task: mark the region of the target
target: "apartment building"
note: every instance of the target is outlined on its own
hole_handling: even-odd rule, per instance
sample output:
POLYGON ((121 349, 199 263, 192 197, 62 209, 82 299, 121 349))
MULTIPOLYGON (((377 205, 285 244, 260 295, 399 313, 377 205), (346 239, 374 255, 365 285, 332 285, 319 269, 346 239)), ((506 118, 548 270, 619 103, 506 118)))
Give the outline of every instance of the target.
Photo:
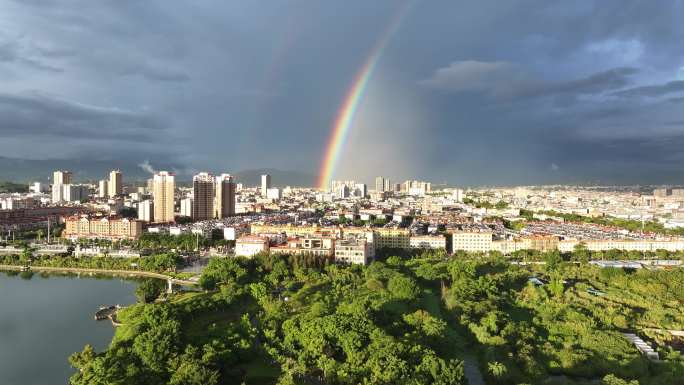
POLYGON ((267 194, 267 190, 271 188, 271 176, 268 174, 263 174, 265 175, 261 175, 261 196, 266 198, 267 194))
POLYGON ((214 208, 215 196, 214 198, 215 181, 214 177, 208 173, 203 172, 193 176, 193 195, 191 215, 190 215, 194 221, 208 220, 214 218, 214 208))
POLYGON ((680 239, 664 240, 619 240, 587 240, 583 241, 577 240, 565 240, 559 241, 558 246, 559 251, 564 252, 572 252, 578 244, 583 243, 587 250, 592 251, 605 251, 614 249, 626 251, 634 251, 645 252, 647 251, 654 252, 658 250, 677 251, 684 250, 684 240, 680 239))
POLYGON ((493 233, 489 231, 456 231, 452 233, 452 248, 451 252, 454 253, 459 250, 469 252, 487 252, 492 250, 493 233))
POLYGON ((63 170, 53 171, 53 184, 59 184, 57 185, 67 184, 71 184, 73 175, 72 172, 63 170))
POLYGON ((174 222, 174 204, 175 182, 175 175, 166 171, 161 171, 154 175, 153 179, 154 217, 155 222, 159 223, 174 222))
POLYGON ((109 179, 107 185, 108 197, 112 198, 116 196, 122 195, 123 191, 122 180, 122 174, 120 170, 112 170, 109 175, 109 179))
POLYGON ((133 219, 114 217, 71 216, 65 219, 65 229, 62 236, 69 239, 88 238, 102 238, 115 240, 120 239, 137 239, 142 233, 142 221, 133 219))
POLYGON ((145 200, 138 203, 137 206, 138 215, 138 219, 147 222, 154 222, 154 204, 152 200, 145 200))
POLYGON ((410 247, 410 233, 409 229, 394 227, 388 228, 374 228, 373 230, 376 234, 376 248, 400 248, 405 249, 410 247))
POLYGON ((231 175, 225 173, 216 177, 214 212, 214 217, 219 219, 235 215, 236 211, 236 204, 235 199, 236 185, 231 175))
POLYGON ((290 238, 285 245, 270 247, 270 252, 295 255, 310 255, 324 257, 329 257, 333 255, 335 246, 335 239, 331 237, 324 237, 307 236, 299 238, 290 238))
POLYGON ((437 236, 424 235, 420 236, 411 236, 409 243, 410 248, 431 249, 441 249, 446 251, 446 237, 439 235, 437 236))
POLYGON ((270 233, 284 233, 289 237, 298 237, 310 235, 310 236, 317 235, 324 235, 340 237, 342 230, 337 227, 321 227, 316 225, 310 226, 296 226, 291 224, 279 225, 257 224, 251 224, 250 229, 250 233, 256 235, 270 233))
POLYGON ((369 243, 362 239, 345 239, 343 240, 338 240, 335 245, 334 256, 336 263, 353 264, 360 264, 367 265, 372 259, 371 249, 372 247, 369 243))

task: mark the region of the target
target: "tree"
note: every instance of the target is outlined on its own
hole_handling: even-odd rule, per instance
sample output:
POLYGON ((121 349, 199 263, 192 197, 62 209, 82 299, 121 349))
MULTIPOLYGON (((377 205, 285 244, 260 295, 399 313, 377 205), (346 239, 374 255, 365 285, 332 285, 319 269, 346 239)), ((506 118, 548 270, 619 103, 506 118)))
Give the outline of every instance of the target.
POLYGON ((77 369, 81 369, 88 364, 92 362, 95 357, 95 353, 91 345, 87 344, 81 352, 74 353, 68 358, 69 362, 73 367, 77 369))
POLYGON ((555 250, 544 253, 544 259, 546 263, 546 270, 550 272, 555 271, 559 269, 563 260, 558 251, 555 250))
POLYGON ((573 256, 576 261, 579 261, 583 263, 587 263, 589 259, 589 253, 585 243, 584 242, 580 242, 574 246, 573 256))
POLYGON ((388 284, 388 289, 394 298, 407 301, 414 300, 420 294, 420 290, 416 283, 414 279, 405 276, 400 274, 397 274, 389 279, 388 284))
POLYGON ((25 246, 20 257, 20 261, 23 265, 27 265, 32 261, 33 257, 33 251, 30 247, 26 246, 25 246))
POLYGON ((144 303, 149 303, 153 302, 163 293, 165 286, 164 282, 158 279, 146 279, 137 287, 135 292, 137 298, 139 302, 144 303))
POLYGON ((605 376, 602 380, 601 384, 604 385, 639 385, 639 381, 635 380, 629 382, 616 376, 612 374, 610 374, 605 376))

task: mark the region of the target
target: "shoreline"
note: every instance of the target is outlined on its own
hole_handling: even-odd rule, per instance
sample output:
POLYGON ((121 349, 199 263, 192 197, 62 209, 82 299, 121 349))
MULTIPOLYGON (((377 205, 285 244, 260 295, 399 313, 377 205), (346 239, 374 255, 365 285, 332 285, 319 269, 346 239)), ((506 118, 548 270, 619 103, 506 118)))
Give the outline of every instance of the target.
MULTIPOLYGON (((171 280, 174 284, 190 286, 195 286, 199 284, 193 281, 178 279, 159 273, 135 270, 119 270, 97 269, 80 268, 58 267, 35 266, 29 265, 30 271, 43 272, 81 273, 87 273, 104 274, 116 276, 125 275, 137 277, 155 278, 165 280, 171 280)), ((0 271, 21 271, 24 266, 12 265, 0 265, 0 271)))

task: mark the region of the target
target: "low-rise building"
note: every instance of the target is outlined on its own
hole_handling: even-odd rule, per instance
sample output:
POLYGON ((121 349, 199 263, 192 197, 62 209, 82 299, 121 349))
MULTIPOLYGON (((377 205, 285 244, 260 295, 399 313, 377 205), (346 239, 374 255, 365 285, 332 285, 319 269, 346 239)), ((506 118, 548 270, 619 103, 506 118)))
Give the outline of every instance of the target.
POLYGON ((262 252, 269 252, 269 243, 268 239, 264 237, 251 235, 241 237, 236 240, 235 253, 236 256, 240 256, 251 257, 262 252))
POLYGON ((288 239, 287 244, 276 246, 270 248, 270 253, 278 253, 296 255, 309 255, 325 257, 329 257, 333 255, 335 242, 334 238, 326 237, 312 237, 309 236, 305 237, 288 239))
POLYGON ((616 249, 625 251, 654 252, 658 250, 677 251, 684 250, 684 239, 660 240, 653 240, 649 239, 639 240, 620 240, 565 240, 559 241, 558 246, 559 251, 564 252, 571 252, 575 250, 575 247, 581 243, 590 251, 604 251, 616 249))
POLYGON ((138 220, 118 217, 103 217, 74 216, 66 218, 65 223, 66 227, 63 233, 63 237, 71 239, 86 238, 102 238, 115 240, 120 239, 137 239, 142 233, 142 222, 138 220))
POLYGON ((435 249, 441 249, 446 251, 446 237, 439 235, 437 236, 424 235, 420 236, 410 236, 410 248, 435 249))
POLYGON ((407 228, 390 227, 388 228, 378 228, 373 230, 376 234, 376 248, 389 248, 406 249, 410 247, 410 233, 407 228))
POLYGON ((487 252, 492 250, 493 234, 491 231, 456 231, 452 233, 452 248, 451 252, 454 253, 457 251, 476 252, 487 252))
POLYGON ((334 254, 336 263, 355 264, 361 264, 365 265, 369 263, 372 258, 371 255, 371 245, 363 239, 357 239, 350 239, 340 240, 336 242, 334 254))

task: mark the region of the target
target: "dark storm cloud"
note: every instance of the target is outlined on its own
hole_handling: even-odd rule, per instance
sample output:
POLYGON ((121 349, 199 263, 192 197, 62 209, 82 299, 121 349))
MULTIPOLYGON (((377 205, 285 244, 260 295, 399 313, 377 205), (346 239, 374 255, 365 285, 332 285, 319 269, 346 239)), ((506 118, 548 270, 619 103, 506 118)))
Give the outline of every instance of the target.
MULTIPOLYGON (((337 112, 353 80, 399 7, 393 0, 329 2, 306 1, 252 2, 85 1, 20 0, 0 2, 0 69, 4 77, 0 97, 0 153, 15 156, 38 151, 47 155, 112 158, 124 156, 138 163, 175 164, 178 168, 230 170, 273 167, 315 172, 318 168, 337 112)), ((604 180, 638 180, 646 175, 673 179, 684 176, 683 126, 676 124, 684 119, 681 68, 684 64, 683 1, 604 0, 576 2, 550 2, 543 0, 437 2, 416 2, 386 46, 358 110, 373 106, 379 110, 359 112, 353 131, 372 126, 377 138, 392 136, 403 162, 379 162, 363 172, 473 184, 487 184, 581 181, 584 176, 604 180), (408 125, 413 131, 397 136, 395 119, 425 117, 408 125), (410 164, 421 175, 407 175, 405 164, 410 164), (417 136, 422 147, 410 152, 417 136)), ((348 143, 348 152, 358 151, 360 159, 373 158, 373 149, 383 143, 348 143)), ((354 137, 369 137, 358 131, 354 137)))
POLYGON ((163 129, 162 123, 155 118, 138 113, 111 108, 83 104, 55 98, 46 95, 34 94, 17 95, 0 93, 0 137, 27 137, 46 136, 71 139, 104 139, 122 141, 132 141, 149 140, 163 129))

